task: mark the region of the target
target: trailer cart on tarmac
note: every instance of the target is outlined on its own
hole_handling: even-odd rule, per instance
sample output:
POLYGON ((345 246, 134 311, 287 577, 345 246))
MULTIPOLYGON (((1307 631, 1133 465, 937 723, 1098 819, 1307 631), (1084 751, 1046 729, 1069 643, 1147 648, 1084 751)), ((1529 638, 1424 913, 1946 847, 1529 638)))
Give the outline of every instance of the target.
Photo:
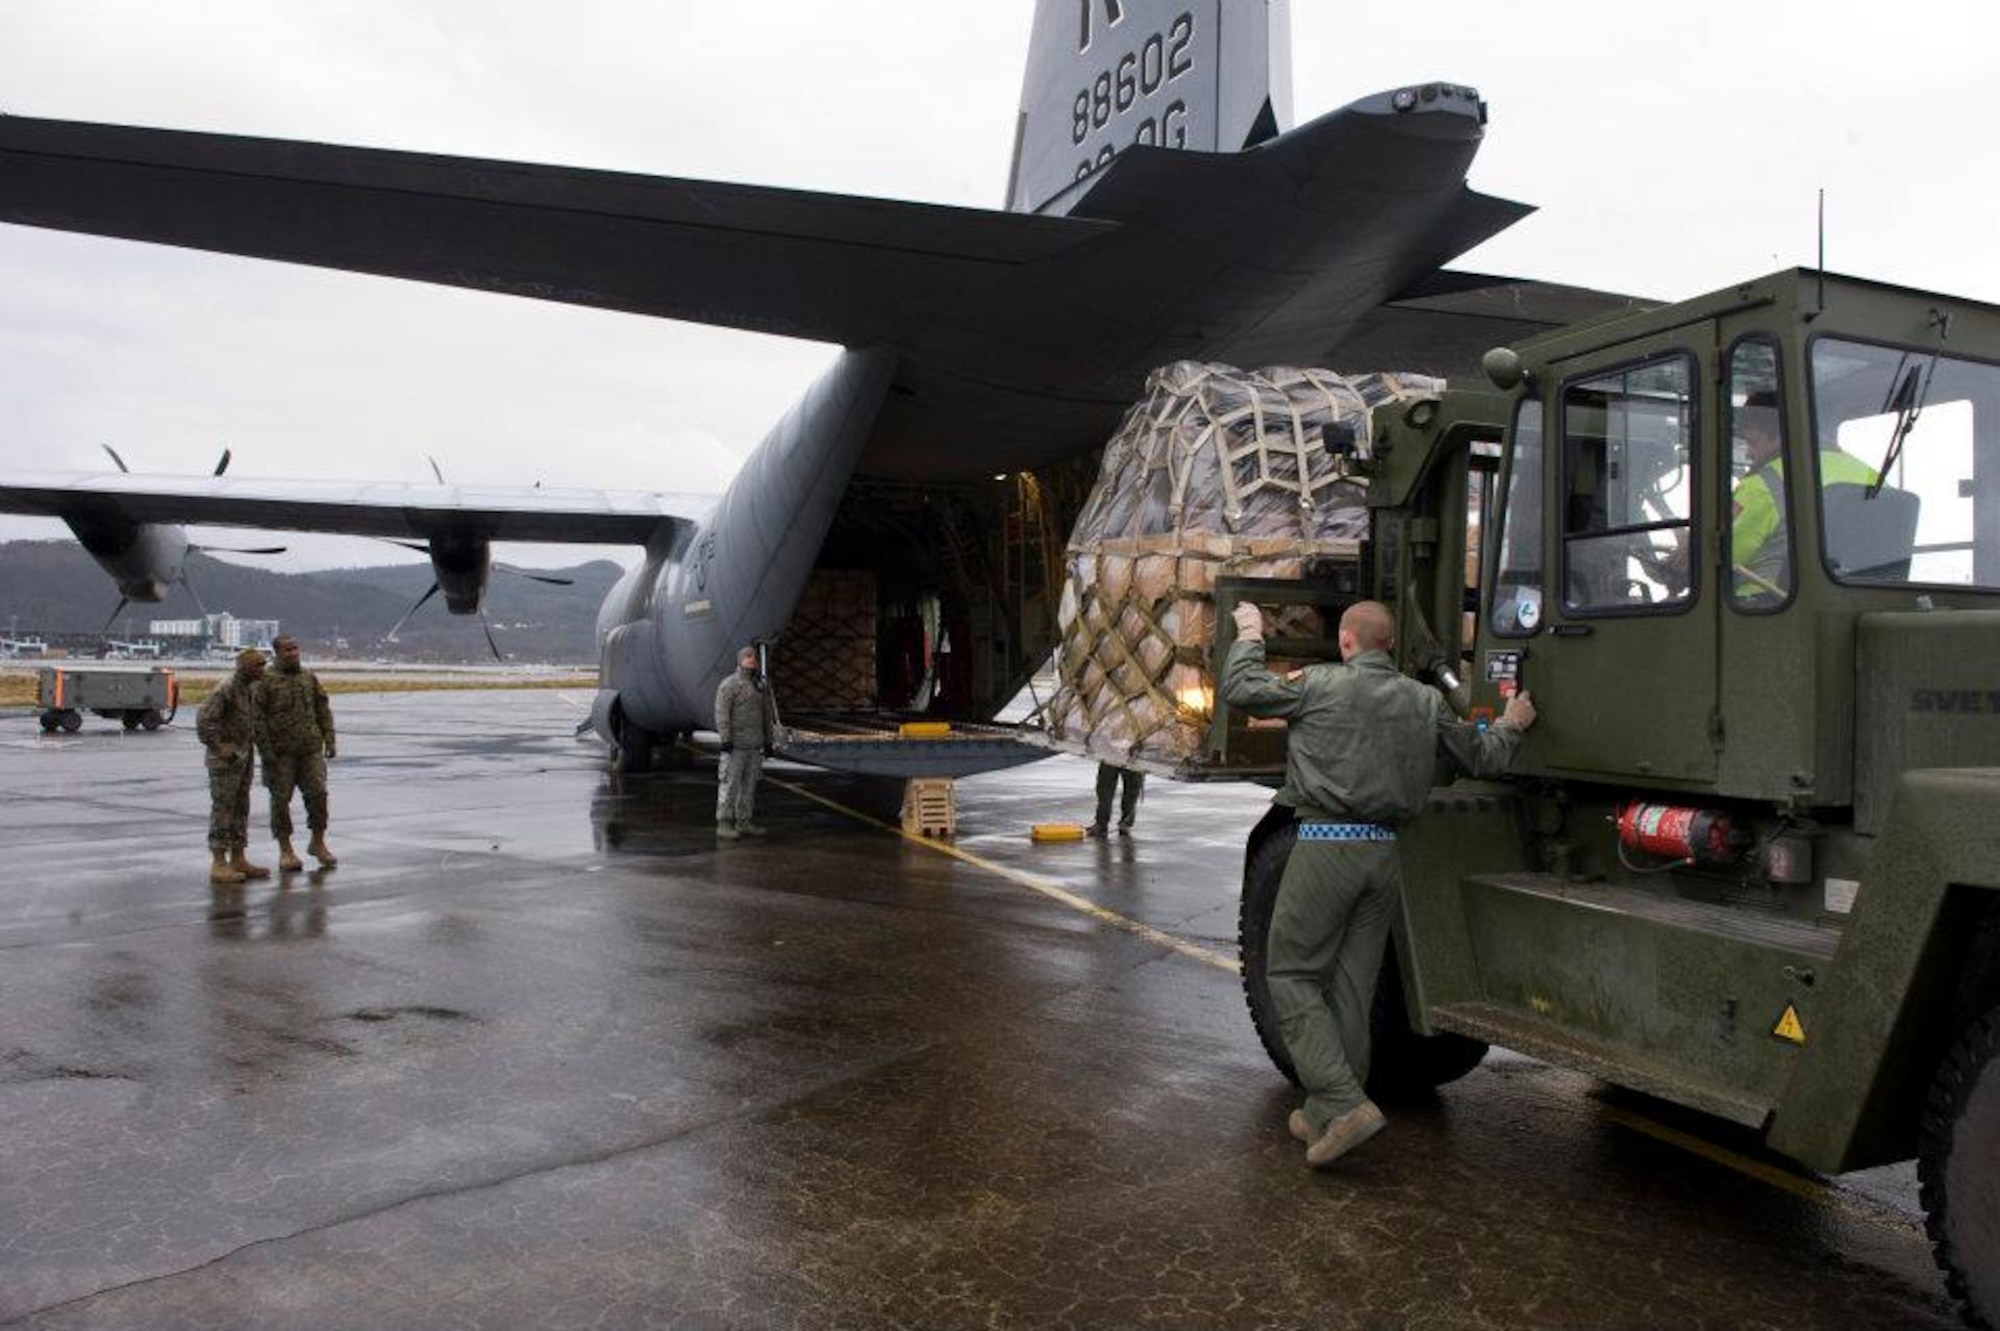
POLYGON ((39 673, 38 693, 39 723, 44 732, 80 730, 85 712, 120 721, 126 730, 156 730, 173 719, 179 700, 179 684, 174 669, 154 666, 144 668, 68 665, 44 667, 39 673))

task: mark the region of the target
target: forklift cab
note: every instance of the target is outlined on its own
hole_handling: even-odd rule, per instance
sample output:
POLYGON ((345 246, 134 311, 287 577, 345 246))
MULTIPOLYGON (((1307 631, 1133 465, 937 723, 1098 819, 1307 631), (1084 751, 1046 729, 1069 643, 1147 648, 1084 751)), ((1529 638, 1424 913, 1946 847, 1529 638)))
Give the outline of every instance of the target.
MULTIPOLYGON (((1934 637, 1922 669, 1889 685, 1856 679, 1874 615, 1993 610, 2000 587, 2000 309, 1798 270, 1606 324, 1555 333, 1488 360, 1499 394, 1449 392, 1430 422, 1404 421, 1370 494, 1378 510, 1378 584, 1398 602, 1405 667, 1421 671, 1439 653, 1466 661, 1472 714, 1494 715, 1516 688, 1536 690, 1545 704, 1515 772, 1823 807, 1855 800, 1857 739, 1896 724, 1885 689, 1975 692, 1990 682, 1971 639, 1934 637), (1460 616, 1453 539, 1476 532, 1478 614, 1460 616), (1498 476, 1481 478, 1477 462, 1499 440, 1498 476)), ((2000 703, 1986 727, 2000 733, 2000 703)))

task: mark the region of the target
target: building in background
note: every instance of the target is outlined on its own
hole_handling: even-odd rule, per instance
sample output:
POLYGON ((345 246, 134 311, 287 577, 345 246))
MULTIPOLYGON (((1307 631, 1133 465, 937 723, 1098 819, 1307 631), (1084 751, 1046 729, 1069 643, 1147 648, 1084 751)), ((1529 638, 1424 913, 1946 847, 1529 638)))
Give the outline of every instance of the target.
POLYGON ((269 650, 280 629, 280 621, 273 619, 240 619, 225 611, 194 619, 154 620, 149 624, 149 633, 198 652, 217 651, 236 651, 248 647, 269 650))

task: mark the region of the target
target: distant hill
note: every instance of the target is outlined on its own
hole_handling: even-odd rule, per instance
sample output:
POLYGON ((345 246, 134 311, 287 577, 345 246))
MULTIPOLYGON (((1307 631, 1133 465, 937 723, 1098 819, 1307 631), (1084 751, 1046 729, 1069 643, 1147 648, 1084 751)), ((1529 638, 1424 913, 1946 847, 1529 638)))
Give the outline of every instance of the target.
MULTIPOLYGON (((436 596, 399 631, 397 644, 384 644, 380 639, 432 583, 427 563, 292 574, 276 573, 196 554, 189 559, 189 575, 207 609, 247 619, 276 619, 314 657, 339 655, 448 663, 492 659, 476 616, 450 616, 436 596), (335 642, 344 638, 348 649, 336 654, 335 642)), ((19 636, 39 635, 49 641, 100 634, 119 597, 113 583, 75 542, 57 540, 0 542, 0 628, 19 636)), ((623 569, 611 561, 600 560, 570 568, 537 571, 575 579, 572 587, 556 587, 495 571, 489 583, 485 607, 497 641, 509 660, 594 663, 597 608, 623 569)), ((119 638, 144 637, 151 620, 196 618, 203 613, 184 587, 177 586, 162 603, 127 605, 111 632, 119 638)))

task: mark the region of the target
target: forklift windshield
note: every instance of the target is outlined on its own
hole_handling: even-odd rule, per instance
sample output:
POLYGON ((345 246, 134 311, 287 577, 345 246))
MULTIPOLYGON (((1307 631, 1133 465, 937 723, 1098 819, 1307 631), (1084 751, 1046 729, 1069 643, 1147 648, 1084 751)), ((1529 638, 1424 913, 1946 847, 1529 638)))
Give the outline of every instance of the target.
POLYGON ((1843 583, 2000 588, 2000 367, 1919 351, 1821 337, 1812 347, 1815 464, 1826 569, 1843 583))

